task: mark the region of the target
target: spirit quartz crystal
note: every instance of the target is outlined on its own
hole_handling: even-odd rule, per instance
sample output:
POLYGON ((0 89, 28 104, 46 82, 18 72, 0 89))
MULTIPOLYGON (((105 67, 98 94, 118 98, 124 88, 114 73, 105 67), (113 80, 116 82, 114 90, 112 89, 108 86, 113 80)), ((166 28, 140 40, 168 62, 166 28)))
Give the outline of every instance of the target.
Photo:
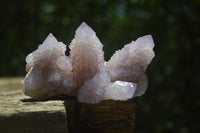
POLYGON ((65 56, 66 46, 64 43, 60 42, 50 33, 42 44, 38 48, 38 49, 29 54, 26 58, 26 71, 28 72, 23 82, 24 84, 24 93, 32 98, 41 99, 62 94, 70 96, 77 97, 79 102, 90 103, 97 103, 103 100, 108 100, 108 99, 125 101, 136 96, 140 96, 145 93, 148 85, 148 80, 145 71, 155 55, 153 50, 154 44, 151 34, 138 38, 137 40, 125 45, 122 49, 115 52, 108 62, 104 61, 104 57, 103 46, 93 30, 84 22, 76 29, 75 37, 69 46, 70 50, 70 56, 65 56))

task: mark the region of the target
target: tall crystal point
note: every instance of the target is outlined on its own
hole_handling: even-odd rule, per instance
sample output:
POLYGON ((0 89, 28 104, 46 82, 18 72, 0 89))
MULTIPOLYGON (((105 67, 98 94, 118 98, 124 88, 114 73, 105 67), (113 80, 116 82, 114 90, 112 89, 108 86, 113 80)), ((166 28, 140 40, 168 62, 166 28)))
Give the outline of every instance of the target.
POLYGON ((83 85, 85 81, 92 79, 94 75, 98 73, 102 70, 104 69, 104 53, 102 49, 103 46, 97 37, 95 32, 85 23, 83 22, 78 28, 76 31, 75 36, 70 45, 70 50, 71 48, 70 55, 72 61, 73 73, 74 79, 75 79, 77 83, 77 87, 79 87, 83 85))

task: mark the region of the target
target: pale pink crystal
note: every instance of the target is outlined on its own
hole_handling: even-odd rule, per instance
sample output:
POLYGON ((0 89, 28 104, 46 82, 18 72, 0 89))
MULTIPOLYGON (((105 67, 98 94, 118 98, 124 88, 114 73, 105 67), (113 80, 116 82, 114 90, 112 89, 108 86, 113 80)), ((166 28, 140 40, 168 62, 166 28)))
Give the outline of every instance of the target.
POLYGON ((137 84, 137 88, 135 92, 134 97, 143 95, 145 92, 148 86, 148 79, 146 74, 143 74, 139 80, 137 84))
POLYGON ((115 53, 108 62, 107 64, 107 68, 109 71, 111 75, 111 80, 114 81, 118 80, 132 82, 137 82, 145 71, 147 67, 150 63, 154 56, 154 52, 153 50, 154 44, 151 35, 147 35, 139 38, 134 42, 134 41, 126 45, 120 50, 115 52, 115 53))
POLYGON ((106 71, 104 71, 96 75, 92 79, 85 82, 85 83, 80 89, 78 93, 78 101, 81 102, 86 103, 90 103, 95 104, 93 103, 98 103, 103 100, 107 100, 108 99, 125 101, 133 97, 133 96, 135 92, 137 84, 123 81, 115 81, 113 84, 110 80, 110 74, 106 71))
POLYGON ((105 90, 105 88, 109 85, 110 81, 110 76, 108 72, 102 72, 96 75, 92 79, 85 82, 85 83, 80 89, 78 93, 78 98, 79 102, 90 103, 97 103, 103 100, 104 100, 105 90))
POLYGON ((77 87, 81 87, 84 83, 86 81, 93 78, 94 75, 98 73, 102 70, 104 69, 104 54, 103 49, 102 51, 103 46, 97 37, 95 32, 85 23, 83 22, 78 28, 76 31, 75 37, 72 41, 69 47, 70 47, 71 51, 70 52, 70 56, 72 61, 73 73, 74 79, 75 79, 77 83, 77 87))
POLYGON ((26 69, 28 73, 25 78, 24 83, 24 92, 25 94, 34 98, 41 98, 53 96, 61 94, 73 95, 77 94, 76 93, 73 88, 75 88, 76 84, 74 80, 73 81, 71 62, 69 57, 65 56, 66 47, 62 42, 58 42, 56 38, 51 34, 48 35, 48 36, 43 43, 43 44, 39 45, 38 49, 29 54, 26 59, 27 65, 26 69))
POLYGON ((57 58, 61 56, 65 56, 66 46, 64 43, 60 42, 59 43, 55 37, 54 37, 52 33, 50 33, 44 41, 43 44, 39 45, 37 50, 36 50, 29 54, 26 58, 26 64, 27 62, 26 69, 27 73, 33 65, 36 64, 40 64, 41 66, 42 67, 46 65, 50 62, 51 59, 53 59, 57 58), (41 63, 42 62, 44 63, 41 63))
POLYGON ((83 22, 76 31, 75 37, 70 44, 70 57, 65 56, 66 46, 62 42, 58 42, 56 38, 51 34, 46 38, 43 44, 39 45, 38 49, 29 54, 26 59, 27 64, 25 69, 28 73, 24 81, 24 92, 25 94, 34 98, 43 98, 63 94, 71 96, 77 96, 78 102, 91 103, 97 103, 103 100, 111 99, 124 101, 136 96, 140 96, 145 93, 148 85, 148 80, 145 71, 147 67, 150 63, 154 56, 154 50, 153 52, 154 43, 151 35, 144 36, 139 38, 134 42, 134 41, 126 45, 120 50, 116 51, 109 61, 105 64, 104 57, 104 53, 102 50, 103 46, 97 37, 95 32, 85 23, 83 22))
POLYGON ((121 81, 115 81, 114 83, 110 83, 105 89, 105 97, 104 95, 105 99, 119 100, 124 101, 125 101, 133 97, 134 94, 136 89, 137 84, 129 82, 121 81))

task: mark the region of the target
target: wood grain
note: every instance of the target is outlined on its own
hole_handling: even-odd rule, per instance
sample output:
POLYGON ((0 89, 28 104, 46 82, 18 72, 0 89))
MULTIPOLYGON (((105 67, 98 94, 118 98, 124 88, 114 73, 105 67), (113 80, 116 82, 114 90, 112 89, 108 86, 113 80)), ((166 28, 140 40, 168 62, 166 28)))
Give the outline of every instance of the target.
POLYGON ((91 133, 132 133, 134 132, 135 124, 135 113, 134 108, 135 110, 135 105, 133 102, 129 101, 124 101, 126 102, 120 101, 115 101, 111 100, 103 101, 97 104, 88 104, 80 103, 75 100, 71 100, 71 102, 69 99, 65 101, 67 120, 68 124, 67 126, 70 133, 84 133, 82 132, 91 133))
POLYGON ((53 101, 35 101, 24 95, 22 91, 22 87, 21 81, 24 77, 18 77, 16 78, 0 78, 0 133, 64 133, 65 131, 65 110, 62 101, 55 100, 53 101))

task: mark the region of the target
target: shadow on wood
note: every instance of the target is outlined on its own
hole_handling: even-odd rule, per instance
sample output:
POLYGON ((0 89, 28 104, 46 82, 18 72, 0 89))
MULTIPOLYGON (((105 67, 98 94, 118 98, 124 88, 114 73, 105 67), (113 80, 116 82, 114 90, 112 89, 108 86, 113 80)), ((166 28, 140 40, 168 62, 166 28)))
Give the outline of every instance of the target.
POLYGON ((41 112, 29 112, 25 113, 15 114, 8 116, 0 116, 0 132, 3 133, 65 133, 65 117, 64 117, 62 112, 47 112, 43 111, 41 112))

